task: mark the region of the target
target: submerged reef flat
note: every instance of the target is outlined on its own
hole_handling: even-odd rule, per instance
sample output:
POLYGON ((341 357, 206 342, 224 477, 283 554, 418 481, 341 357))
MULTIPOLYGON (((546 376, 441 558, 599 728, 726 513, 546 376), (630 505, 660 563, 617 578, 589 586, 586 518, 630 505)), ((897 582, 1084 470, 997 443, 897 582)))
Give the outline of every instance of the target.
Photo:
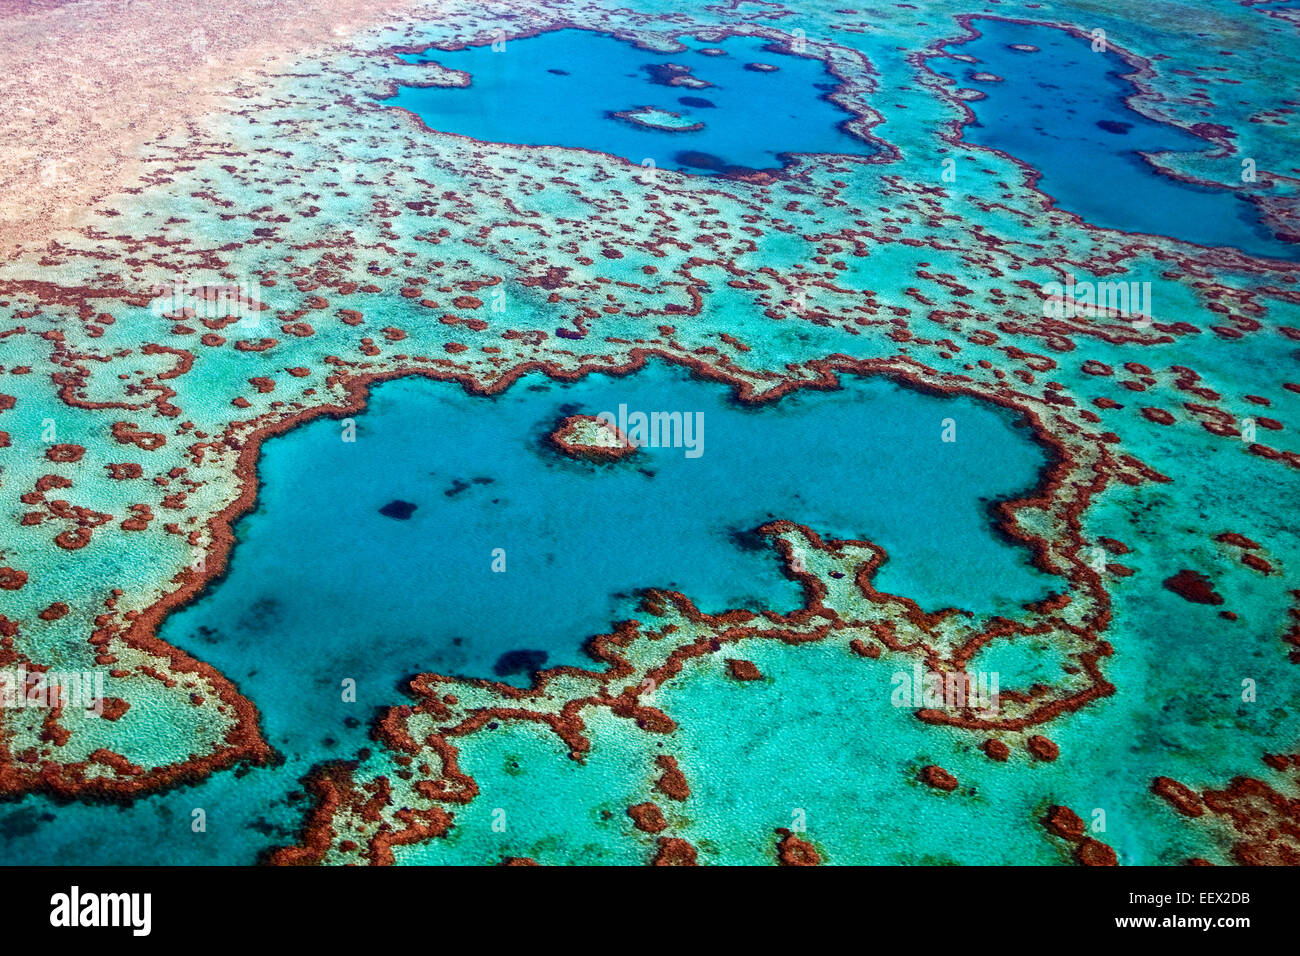
POLYGON ((14 7, 0 16, 0 46, 26 67, 3 76, 9 151, 0 161, 0 669, 23 685, 0 709, 0 862, 776 864, 911 863, 1300 863, 1294 805, 1300 794, 1300 273, 1299 10, 1156 0, 1129 15, 1059 1, 1003 18, 942 0, 859 10, 836 4, 363 3, 138 1, 14 7), (539 125, 516 91, 564 88, 563 108, 539 125), (95 57, 66 57, 92 36, 95 57))
POLYGON ((673 132, 694 132, 704 128, 704 124, 685 117, 678 113, 653 107, 641 107, 633 110, 614 111, 611 115, 629 122, 652 129, 673 132))

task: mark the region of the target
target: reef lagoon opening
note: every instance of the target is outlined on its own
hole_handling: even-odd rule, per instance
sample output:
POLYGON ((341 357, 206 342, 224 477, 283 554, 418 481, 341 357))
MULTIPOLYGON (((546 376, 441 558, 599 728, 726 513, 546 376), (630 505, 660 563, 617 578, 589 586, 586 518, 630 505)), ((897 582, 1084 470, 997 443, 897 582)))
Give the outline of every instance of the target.
POLYGON ((401 86, 388 102, 416 114, 430 128, 493 143, 586 149, 615 155, 640 166, 648 160, 656 167, 707 175, 781 169, 787 155, 803 153, 872 155, 876 148, 842 127, 854 116, 826 97, 840 84, 822 60, 782 51, 763 38, 735 36, 713 44, 683 36, 684 50, 668 53, 645 49, 616 36, 579 29, 565 29, 507 41, 502 47, 476 46, 453 51, 434 49, 401 57, 411 64, 433 64, 470 74, 469 86, 401 86))

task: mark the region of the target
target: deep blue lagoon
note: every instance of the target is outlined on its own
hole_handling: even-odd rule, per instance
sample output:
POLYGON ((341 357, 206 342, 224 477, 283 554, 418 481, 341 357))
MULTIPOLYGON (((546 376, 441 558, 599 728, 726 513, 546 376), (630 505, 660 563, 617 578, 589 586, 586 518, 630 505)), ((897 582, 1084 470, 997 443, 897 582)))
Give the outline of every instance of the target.
POLYGON ((1139 153, 1201 152, 1216 146, 1175 126, 1154 121, 1128 107, 1124 98, 1137 92, 1132 82, 1123 78, 1133 70, 1114 50, 1093 53, 1089 41, 1050 26, 979 18, 972 23, 982 36, 949 49, 979 59, 973 64, 947 60, 930 61, 935 71, 956 81, 959 86, 979 90, 988 98, 968 103, 977 120, 962 130, 965 141, 1003 151, 1041 172, 1040 186, 1064 210, 1075 213, 1094 225, 1123 231, 1167 236, 1208 246, 1229 246, 1257 256, 1296 259, 1300 249, 1275 237, 1261 225, 1254 207, 1235 189, 1201 187, 1161 173, 1139 153), (1038 47, 1036 52, 1013 49, 1013 44, 1038 47), (999 80, 979 78, 990 73, 999 80))
POLYGON ((840 127, 853 116, 824 97, 839 83, 821 60, 769 50, 767 40, 735 36, 714 45, 683 37, 687 49, 669 54, 651 51, 610 35, 570 28, 508 42, 500 53, 487 46, 403 55, 410 63, 434 63, 470 74, 469 87, 401 87, 389 102, 415 113, 432 129, 464 135, 486 142, 588 149, 613 154, 640 166, 648 158, 658 167, 698 173, 781 168, 784 154, 813 153, 868 155, 875 149, 840 127), (651 122, 676 124, 677 129, 652 128, 620 115, 647 107, 661 112, 647 117, 651 122), (753 68, 754 63, 778 68, 773 72, 753 68), (691 78, 670 86, 673 76, 691 78))

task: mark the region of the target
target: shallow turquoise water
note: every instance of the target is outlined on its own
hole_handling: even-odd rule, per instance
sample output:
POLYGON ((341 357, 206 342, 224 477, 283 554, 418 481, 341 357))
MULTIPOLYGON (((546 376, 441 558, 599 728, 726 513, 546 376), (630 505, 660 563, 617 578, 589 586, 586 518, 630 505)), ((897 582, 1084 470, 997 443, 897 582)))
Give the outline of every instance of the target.
POLYGON ((714 45, 683 37, 687 50, 668 54, 642 49, 627 41, 591 31, 568 29, 507 42, 501 53, 483 46, 454 51, 432 50, 402 57, 411 63, 434 63, 471 74, 469 87, 401 87, 391 103, 414 112, 432 129, 469 136, 484 142, 577 147, 618 155, 638 165, 651 158, 657 167, 701 173, 728 168, 768 169, 782 166, 783 153, 870 154, 874 149, 839 127, 852 116, 823 97, 839 83, 819 60, 767 50, 765 40, 738 36, 714 45), (679 114, 688 124, 703 123, 699 130, 673 131, 646 128, 610 115, 647 106, 679 114), (690 67, 692 75, 713 85, 699 89, 656 82, 651 70, 671 63, 690 67), (746 64, 758 62, 779 67, 775 73, 746 70, 746 64), (724 57, 699 52, 707 48, 724 50, 724 57))
POLYGON ((1038 186, 1054 198, 1061 209, 1078 214, 1092 224, 1123 231, 1163 235, 1208 246, 1231 246, 1255 255, 1287 259, 1300 258, 1300 248, 1276 238, 1260 224, 1253 207, 1235 191, 1197 186, 1159 173, 1139 152, 1201 152, 1218 147, 1177 127, 1149 119, 1125 105, 1124 98, 1137 90, 1124 75, 1133 71, 1115 51, 1093 53, 1089 42, 1049 26, 980 19, 973 21, 982 36, 949 50, 978 58, 978 64, 934 59, 932 68, 963 86, 983 92, 988 98, 968 103, 977 121, 962 130, 965 141, 1000 150, 1029 164, 1043 174, 1038 186), (1010 44, 1036 45, 1038 52, 1015 51, 1010 44), (975 79, 981 72, 1001 77, 1000 81, 975 79))
POLYGON ((321 418, 263 446, 259 508, 237 525, 238 542, 227 578, 164 623, 161 636, 221 668, 261 708, 265 736, 287 757, 284 765, 239 776, 222 772, 200 786, 141 801, 128 810, 70 804, 48 821, 49 801, 30 797, 0 816, 8 858, 53 847, 66 862, 249 862, 265 847, 287 842, 296 818, 285 798, 313 763, 349 756, 369 743, 365 732, 376 707, 400 702, 399 681, 419 669, 491 678, 501 654, 522 648, 546 651, 550 663, 590 663, 579 650, 587 637, 634 613, 633 590, 649 585, 681 589, 707 611, 743 604, 789 610, 800 604, 799 589, 781 574, 773 551, 744 535, 771 518, 792 518, 827 536, 870 538, 891 554, 876 583, 936 608, 950 604, 991 612, 1043 597, 1053 582, 1027 566, 1026 552, 995 537, 986 512, 986 500, 1013 495, 1034 483, 1043 453, 1000 410, 968 400, 928 396, 878 378, 847 377, 841 391, 802 391, 766 407, 741 407, 721 385, 699 381, 677 367, 656 363, 630 378, 593 375, 569 385, 532 375, 494 399, 471 396, 454 384, 407 378, 377 386, 352 444, 340 440, 341 423, 321 418), (646 448, 615 466, 568 460, 543 440, 562 415, 616 410, 621 403, 631 410, 702 412, 705 421, 703 454, 689 459, 682 448, 646 448), (418 505, 407 521, 379 513, 394 498, 418 505), (191 835, 187 821, 195 805, 208 811, 208 833, 191 835), (506 572, 491 571, 493 548, 506 548, 506 572), (357 702, 342 701, 341 681, 357 680, 357 702), (956 421, 957 442, 941 443, 942 421, 956 421))

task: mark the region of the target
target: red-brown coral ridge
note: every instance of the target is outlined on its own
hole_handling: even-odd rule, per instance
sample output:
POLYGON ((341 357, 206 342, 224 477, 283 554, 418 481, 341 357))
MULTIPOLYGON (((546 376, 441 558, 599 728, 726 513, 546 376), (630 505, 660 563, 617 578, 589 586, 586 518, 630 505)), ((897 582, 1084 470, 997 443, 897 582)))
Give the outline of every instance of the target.
POLYGON ((731 658, 726 661, 731 677, 739 681, 755 681, 763 679, 763 675, 757 666, 752 662, 747 660, 731 658))
POLYGON ((647 801, 627 808, 627 814, 633 821, 637 829, 647 833, 658 833, 667 828, 667 823, 659 807, 652 802, 647 801))

